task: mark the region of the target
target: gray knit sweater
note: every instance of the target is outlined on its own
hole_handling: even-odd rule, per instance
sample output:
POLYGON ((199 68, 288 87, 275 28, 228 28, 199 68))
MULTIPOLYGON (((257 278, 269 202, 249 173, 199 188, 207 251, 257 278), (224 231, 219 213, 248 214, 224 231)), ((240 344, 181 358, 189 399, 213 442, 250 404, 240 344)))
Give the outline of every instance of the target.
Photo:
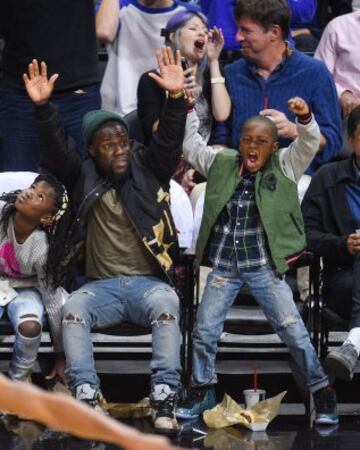
MULTIPOLYGON (((48 250, 48 243, 46 233, 38 228, 34 230, 24 243, 20 244, 16 241, 12 217, 10 218, 6 236, 0 228, 0 305, 5 305, 11 301, 15 296, 14 288, 20 288, 33 287, 38 289, 41 294, 43 302, 47 311, 48 319, 52 334, 54 349, 57 352, 61 352, 63 348, 62 344, 61 323, 61 310, 67 295, 66 291, 61 288, 55 290, 45 283, 45 268, 48 250)), ((0 200, 0 215, 5 203, 0 200)))

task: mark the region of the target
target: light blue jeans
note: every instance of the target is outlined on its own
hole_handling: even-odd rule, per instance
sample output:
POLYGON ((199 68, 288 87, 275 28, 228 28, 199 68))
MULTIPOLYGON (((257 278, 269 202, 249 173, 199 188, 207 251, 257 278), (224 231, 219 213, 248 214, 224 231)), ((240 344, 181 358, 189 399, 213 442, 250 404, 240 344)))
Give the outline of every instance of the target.
POLYGON ((84 383, 88 383, 95 388, 99 388, 99 380, 96 373, 94 361, 91 334, 92 328, 102 328, 128 322, 152 327, 152 336, 151 385, 166 383, 175 389, 179 387, 181 374, 180 353, 181 334, 179 327, 179 300, 174 290, 167 284, 155 277, 149 276, 118 276, 120 277, 90 282, 71 294, 63 309, 63 339, 67 365, 66 372, 72 392, 75 392, 76 387, 84 383))
POLYGON ((19 293, 13 300, 4 307, 0 305, 0 319, 6 310, 9 319, 14 329, 15 335, 15 339, 12 357, 9 368, 8 374, 10 378, 18 380, 25 380, 31 373, 36 360, 41 340, 41 331, 44 318, 44 307, 40 293, 35 289, 29 288, 15 289, 19 293), (34 322, 39 325, 40 333, 33 337, 27 337, 21 334, 21 325, 26 322, 34 322))
POLYGON ((239 273, 235 267, 232 272, 226 272, 214 269, 208 276, 202 300, 197 311, 196 322, 193 333, 193 363, 192 386, 214 385, 217 381, 215 366, 217 343, 223 330, 224 321, 229 309, 243 285, 247 285, 273 328, 288 348, 302 379, 306 380, 309 391, 313 393, 329 384, 328 379, 320 363, 305 326, 294 302, 291 289, 283 278, 277 277, 271 267, 263 266, 255 270, 239 273))

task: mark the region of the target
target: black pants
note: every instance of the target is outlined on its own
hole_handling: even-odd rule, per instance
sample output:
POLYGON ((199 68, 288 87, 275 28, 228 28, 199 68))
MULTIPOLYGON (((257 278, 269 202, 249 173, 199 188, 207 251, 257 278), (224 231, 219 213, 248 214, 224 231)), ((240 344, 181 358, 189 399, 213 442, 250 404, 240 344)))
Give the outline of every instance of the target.
POLYGON ((341 317, 349 321, 349 329, 356 327, 360 327, 360 255, 355 260, 353 268, 339 268, 334 271, 330 271, 324 274, 324 281, 322 295, 327 306, 335 312, 341 317))

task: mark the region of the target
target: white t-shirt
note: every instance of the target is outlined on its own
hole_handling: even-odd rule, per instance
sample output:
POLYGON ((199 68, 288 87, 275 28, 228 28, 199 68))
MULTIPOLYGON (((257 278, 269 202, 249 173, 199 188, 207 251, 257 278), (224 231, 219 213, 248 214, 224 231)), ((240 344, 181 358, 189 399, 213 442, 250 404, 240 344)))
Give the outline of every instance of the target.
POLYGON ((120 9, 120 27, 117 37, 112 44, 107 45, 108 61, 101 87, 102 109, 125 115, 137 108, 137 87, 140 76, 145 72, 157 66, 155 54, 164 43, 164 38, 160 34, 162 29, 173 15, 182 10, 189 9, 193 10, 194 6, 175 0, 173 6, 161 9, 145 7, 138 4, 136 0, 132 0, 120 9))

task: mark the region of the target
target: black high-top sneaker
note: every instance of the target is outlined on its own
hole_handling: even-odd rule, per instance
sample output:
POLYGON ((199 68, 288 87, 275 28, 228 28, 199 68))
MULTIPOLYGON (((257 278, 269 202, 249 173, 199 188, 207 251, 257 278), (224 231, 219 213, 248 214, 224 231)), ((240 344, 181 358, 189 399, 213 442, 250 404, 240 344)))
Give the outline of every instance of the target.
POLYGON ((159 384, 155 385, 150 395, 150 399, 152 410, 152 417, 155 429, 160 432, 166 434, 178 434, 179 428, 175 415, 176 401, 177 394, 168 384, 159 384))

